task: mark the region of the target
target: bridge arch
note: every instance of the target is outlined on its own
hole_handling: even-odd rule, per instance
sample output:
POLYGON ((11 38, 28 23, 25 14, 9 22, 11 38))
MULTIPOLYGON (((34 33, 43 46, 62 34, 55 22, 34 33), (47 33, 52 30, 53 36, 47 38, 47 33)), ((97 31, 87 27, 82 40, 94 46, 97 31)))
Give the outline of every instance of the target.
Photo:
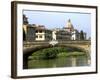
MULTIPOLYGON (((48 48, 60 47, 64 47, 73 49, 82 51, 83 52, 88 53, 88 51, 81 47, 77 46, 67 45, 63 45, 65 44, 61 45, 60 44, 58 45, 53 46, 49 45, 42 45, 34 47, 28 48, 23 51, 23 66, 24 64, 23 68, 26 69, 28 66, 28 58, 31 54, 32 56, 32 53, 37 51, 40 50, 48 48)), ((87 53, 86 55, 88 55, 87 53)))

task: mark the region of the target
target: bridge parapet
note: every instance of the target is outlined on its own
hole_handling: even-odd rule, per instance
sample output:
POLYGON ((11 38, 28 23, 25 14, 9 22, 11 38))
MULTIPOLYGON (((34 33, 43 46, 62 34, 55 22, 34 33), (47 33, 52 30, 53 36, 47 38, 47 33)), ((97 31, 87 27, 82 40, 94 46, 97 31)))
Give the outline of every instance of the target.
MULTIPOLYGON (((90 45, 91 43, 91 41, 89 40, 83 40, 81 41, 77 40, 79 41, 74 40, 72 41, 58 41, 58 44, 79 44, 90 45)), ((35 46, 36 45, 45 45, 49 44, 50 41, 36 41, 32 42, 24 42, 23 44, 24 46, 31 45, 29 46, 33 45, 35 46)))

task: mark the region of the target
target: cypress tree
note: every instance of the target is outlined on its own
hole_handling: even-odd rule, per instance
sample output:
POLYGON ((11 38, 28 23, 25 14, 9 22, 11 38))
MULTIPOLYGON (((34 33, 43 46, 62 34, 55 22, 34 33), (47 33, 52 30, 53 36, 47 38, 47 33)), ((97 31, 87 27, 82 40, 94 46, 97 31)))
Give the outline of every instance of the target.
POLYGON ((82 29, 80 32, 80 40, 84 40, 84 33, 82 29))

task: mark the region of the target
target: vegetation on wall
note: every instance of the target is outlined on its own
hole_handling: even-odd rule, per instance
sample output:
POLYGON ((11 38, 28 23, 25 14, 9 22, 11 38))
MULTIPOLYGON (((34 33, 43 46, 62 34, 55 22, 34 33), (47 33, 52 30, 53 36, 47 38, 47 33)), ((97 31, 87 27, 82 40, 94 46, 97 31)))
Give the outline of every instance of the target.
MULTIPOLYGON (((59 57, 64 57, 71 56, 84 55, 84 51, 83 53, 82 50, 76 48, 72 48, 60 47, 55 47, 51 48, 48 48, 40 50, 37 51, 32 53, 31 59, 36 59, 34 60, 41 59, 53 59, 59 57)), ((30 57, 29 56, 29 58, 30 58, 30 57)))

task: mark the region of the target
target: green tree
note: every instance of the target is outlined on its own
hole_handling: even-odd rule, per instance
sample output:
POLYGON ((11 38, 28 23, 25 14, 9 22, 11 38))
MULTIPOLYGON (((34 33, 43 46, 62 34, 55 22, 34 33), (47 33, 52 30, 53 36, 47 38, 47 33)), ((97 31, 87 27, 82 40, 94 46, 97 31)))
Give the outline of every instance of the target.
POLYGON ((84 40, 84 33, 82 29, 80 32, 80 40, 84 40))

